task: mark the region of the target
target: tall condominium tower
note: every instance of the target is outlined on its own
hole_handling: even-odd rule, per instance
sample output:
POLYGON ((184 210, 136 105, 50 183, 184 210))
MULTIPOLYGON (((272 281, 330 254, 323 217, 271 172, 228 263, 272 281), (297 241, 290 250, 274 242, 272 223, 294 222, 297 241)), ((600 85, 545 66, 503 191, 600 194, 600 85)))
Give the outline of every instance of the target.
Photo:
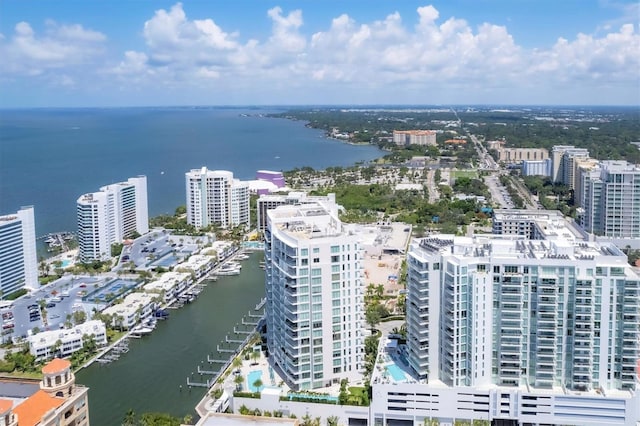
POLYGON ((17 213, 0 216, 0 290, 2 294, 0 299, 24 287, 35 289, 38 288, 36 243, 34 213, 33 207, 22 207, 17 213))
POLYGON ((527 385, 541 388, 564 387, 575 390, 610 389, 633 389, 635 385, 635 364, 640 355, 640 279, 627 264, 625 255, 613 245, 598 245, 594 243, 540 240, 507 240, 491 238, 457 238, 441 236, 414 241, 409 256, 407 320, 411 337, 408 341, 411 365, 421 377, 439 380, 451 386, 472 386, 492 383, 507 386, 527 385), (419 327, 425 321, 428 327, 419 327))
POLYGON ((265 194, 260 196, 257 201, 257 208, 256 212, 257 216, 257 227, 259 231, 264 231, 267 227, 267 211, 275 208, 281 205, 293 205, 313 203, 320 201, 335 203, 335 194, 328 194, 325 196, 310 196, 304 192, 293 192, 293 191, 286 194, 265 194))
POLYGON ((552 170, 551 177, 553 182, 560 182, 572 189, 576 188, 576 182, 578 179, 577 170, 580 163, 589 159, 589 150, 582 148, 577 148, 573 146, 554 146, 552 150, 552 170))
POLYGON ((364 366, 363 269, 363 250, 354 232, 349 232, 337 217, 338 206, 332 202, 318 202, 297 206, 281 206, 267 212, 268 222, 265 233, 267 345, 270 361, 293 389, 314 389, 337 383, 344 378, 354 381, 360 377, 364 366))
POLYGON ((223 228, 227 228, 244 224, 248 225, 250 220, 249 201, 249 183, 232 178, 234 173, 227 171, 202 169, 194 169, 186 173, 186 196, 187 222, 199 229, 216 223, 223 228))
POLYGON ((85 194, 77 199, 77 210, 79 257, 82 262, 88 262, 96 260, 107 260, 111 255, 111 243, 120 242, 136 233, 143 234, 149 231, 148 222, 147 188, 145 176, 138 176, 127 181, 101 187, 99 192, 85 194))
POLYGON ((624 161, 601 161, 599 167, 583 170, 581 177, 582 186, 581 199, 577 200, 581 207, 579 211, 579 222, 586 231, 599 235, 616 238, 640 238, 640 166, 631 164, 624 161))

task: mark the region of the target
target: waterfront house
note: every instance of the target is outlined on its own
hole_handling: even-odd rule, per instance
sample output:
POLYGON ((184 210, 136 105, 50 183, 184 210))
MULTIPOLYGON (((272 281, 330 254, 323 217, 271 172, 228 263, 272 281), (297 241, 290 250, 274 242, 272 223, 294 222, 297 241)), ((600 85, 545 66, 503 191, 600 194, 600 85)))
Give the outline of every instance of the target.
POLYGON ((106 328, 104 322, 97 320, 91 320, 68 329, 63 329, 40 332, 27 338, 29 346, 30 353, 36 357, 36 361, 40 361, 52 358, 55 356, 66 357, 82 348, 87 339, 93 339, 95 343, 98 347, 107 345, 106 328))

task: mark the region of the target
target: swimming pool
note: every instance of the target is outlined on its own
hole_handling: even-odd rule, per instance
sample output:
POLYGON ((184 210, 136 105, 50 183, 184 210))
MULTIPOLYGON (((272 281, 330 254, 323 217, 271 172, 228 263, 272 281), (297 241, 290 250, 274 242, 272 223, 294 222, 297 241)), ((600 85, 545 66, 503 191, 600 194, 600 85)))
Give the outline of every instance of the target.
POLYGON ((407 380, 405 373, 395 364, 390 364, 385 367, 388 373, 390 373, 395 382, 403 382, 407 380))
POLYGON ((71 260, 65 259, 61 261, 61 268, 63 268, 63 269, 67 267, 71 264, 71 260))
MULTIPOLYGON (((260 390, 254 386, 254 382, 259 379, 261 379, 262 371, 260 370, 252 370, 254 371, 250 371, 247 377, 248 387, 251 393, 252 392, 257 392, 260 390)), ((263 387, 265 386, 261 386, 261 388, 263 387)))

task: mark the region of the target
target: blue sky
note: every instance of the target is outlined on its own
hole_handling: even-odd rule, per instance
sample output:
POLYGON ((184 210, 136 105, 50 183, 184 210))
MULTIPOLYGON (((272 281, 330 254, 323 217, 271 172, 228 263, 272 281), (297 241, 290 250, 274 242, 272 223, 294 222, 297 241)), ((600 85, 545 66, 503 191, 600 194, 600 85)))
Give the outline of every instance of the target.
POLYGON ((640 105, 640 9, 638 1, 604 0, 452 0, 436 2, 406 0, 190 1, 139 0, 105 1, 0 0, 0 107, 193 105, 376 104, 583 104, 640 105))

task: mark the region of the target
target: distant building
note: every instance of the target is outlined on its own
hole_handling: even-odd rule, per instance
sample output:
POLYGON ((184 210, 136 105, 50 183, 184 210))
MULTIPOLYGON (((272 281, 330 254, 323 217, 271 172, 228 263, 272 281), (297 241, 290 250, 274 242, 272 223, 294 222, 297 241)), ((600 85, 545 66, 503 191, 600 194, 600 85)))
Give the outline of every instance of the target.
POLYGON ((554 146, 552 150, 552 181, 561 183, 568 186, 571 189, 575 189, 576 185, 576 180, 578 177, 577 172, 580 162, 589 158, 589 153, 587 149, 581 148, 577 148, 573 146, 554 146))
POLYGON ((578 202, 580 206, 578 221, 587 232, 606 237, 640 239, 640 166, 631 164, 624 161, 601 161, 599 167, 582 169, 580 198, 578 202))
POLYGON ((500 209, 495 209, 493 217, 493 225, 492 232, 497 235, 514 236, 518 236, 533 240, 545 240, 559 237, 566 241, 574 242, 588 239, 584 232, 572 222, 568 221, 560 211, 544 210, 500 209))
POLYGON ((329 194, 325 196, 310 196, 305 192, 296 192, 292 191, 287 194, 269 194, 261 195, 257 202, 257 225, 258 231, 264 231, 267 226, 267 211, 275 208, 281 205, 295 205, 315 203, 319 201, 324 201, 332 203, 335 203, 335 194, 329 194))
POLYGON ((68 426, 89 426, 88 388, 75 384, 75 377, 69 361, 56 358, 42 368, 43 378, 39 385, 40 389, 26 399, 22 400, 11 410, 4 400, 0 400, 0 412, 5 411, 0 418, 0 424, 8 426, 57 426, 61 425, 68 426))
POLYGON ((66 357, 83 348, 86 339, 92 339, 98 347, 107 345, 106 327, 102 321, 96 320, 91 320, 68 329, 44 331, 28 337, 29 347, 30 353, 36 357, 36 361, 46 360, 55 357, 66 357))
POLYGON ((342 379, 360 380, 364 364, 364 311, 363 290, 364 284, 363 249, 358 236, 347 231, 338 218, 338 207, 335 203, 318 201, 312 204, 280 206, 267 212, 268 220, 265 233, 266 299, 265 310, 269 361, 292 389, 312 389, 339 384, 342 379))
POLYGON ((188 223, 198 228, 202 228, 216 224, 225 229, 240 225, 248 225, 250 221, 249 203, 250 199, 248 182, 244 182, 234 178, 232 172, 219 170, 208 170, 205 166, 200 169, 194 169, 185 174, 186 182, 186 196, 187 218, 188 223))
POLYGON ((436 144, 436 131, 430 130, 406 130, 402 131, 398 130, 393 130, 393 140, 396 145, 401 146, 415 145, 419 145, 428 146, 426 145, 435 146, 436 144))
POLYGON ((498 151, 499 156, 498 160, 507 163, 519 163, 523 161, 539 161, 547 159, 550 156, 547 150, 543 148, 506 148, 500 147, 498 151))
POLYGON ((136 234, 144 234, 149 231, 148 218, 147 185, 146 176, 138 176, 127 181, 101 187, 99 192, 85 194, 77 199, 77 212, 79 257, 81 262, 102 261, 111 258, 111 245, 136 234))
POLYGON ((0 216, 0 283, 1 299, 23 288, 37 289, 39 287, 38 280, 38 273, 34 213, 32 206, 22 208, 14 214, 0 216))
POLYGON ((552 170, 552 160, 548 158, 543 160, 522 160, 522 176, 539 176, 550 177, 552 170))

